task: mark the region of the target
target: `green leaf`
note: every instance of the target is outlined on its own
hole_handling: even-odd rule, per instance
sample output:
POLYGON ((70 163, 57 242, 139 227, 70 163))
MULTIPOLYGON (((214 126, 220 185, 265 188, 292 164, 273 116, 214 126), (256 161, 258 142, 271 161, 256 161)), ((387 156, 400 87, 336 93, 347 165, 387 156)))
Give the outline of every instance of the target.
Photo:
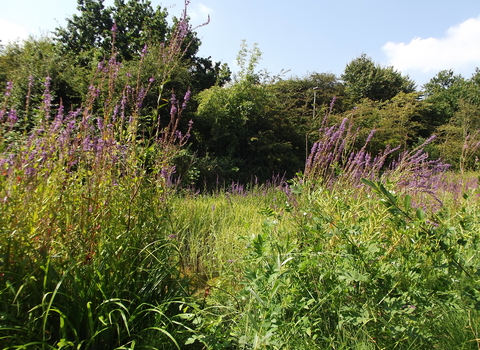
POLYGON ((372 181, 368 179, 364 178, 363 179, 362 177, 361 182, 370 187, 373 189, 377 189, 375 183, 372 181))
POLYGON ((358 271, 353 270, 351 271, 345 271, 344 274, 339 276, 339 279, 345 280, 348 282, 367 282, 369 279, 368 275, 364 275, 358 272, 358 271))
POLYGON ((406 195, 404 199, 404 207, 405 211, 409 211, 411 207, 411 199, 412 199, 410 195, 406 195))
POLYGON ((422 221, 425 220, 425 212, 419 208, 416 211, 416 217, 420 220, 422 221))
POLYGON ((389 202, 393 205, 395 205, 397 204, 397 200, 395 196, 385 188, 383 184, 378 184, 379 189, 384 196, 388 198, 389 202))
POLYGON ((291 192, 296 195, 298 195, 302 194, 303 190, 302 186, 300 185, 292 185, 291 188, 291 192))

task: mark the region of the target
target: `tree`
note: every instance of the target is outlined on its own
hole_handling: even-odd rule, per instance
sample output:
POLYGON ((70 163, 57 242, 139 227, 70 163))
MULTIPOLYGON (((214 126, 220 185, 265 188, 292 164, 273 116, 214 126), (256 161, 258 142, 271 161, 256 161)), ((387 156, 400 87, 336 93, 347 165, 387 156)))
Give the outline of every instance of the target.
POLYGON ((353 126, 358 129, 358 133, 357 142, 355 146, 359 148, 363 146, 371 131, 375 130, 374 136, 368 144, 367 149, 370 153, 375 154, 389 146, 394 147, 400 146, 402 150, 408 149, 420 138, 424 136, 423 132, 425 127, 420 122, 422 115, 424 104, 419 98, 419 93, 412 93, 406 94, 401 92, 388 101, 373 101, 369 99, 365 99, 357 105, 355 109, 346 112, 333 118, 337 123, 344 118, 347 117, 353 121, 353 126))
POLYGON ((341 78, 344 82, 346 87, 345 92, 349 101, 353 105, 366 98, 376 101, 385 101, 391 99, 400 92, 410 93, 415 91, 415 83, 407 76, 403 76, 392 67, 383 67, 373 62, 372 59, 364 54, 355 59, 347 65, 341 78))
POLYGON ((167 20, 167 11, 159 6, 153 9, 149 0, 127 0, 115 0, 114 6, 105 7, 103 4, 104 0, 78 0, 77 8, 80 14, 67 19, 67 26, 63 28, 57 28, 54 33, 59 44, 61 44, 62 52, 69 53, 80 58, 83 65, 90 60, 93 52, 101 57, 110 55, 113 39, 120 59, 129 60, 140 55, 145 44, 159 44, 165 42, 170 29, 167 20))
POLYGON ((431 78, 429 82, 423 85, 423 89, 425 97, 428 97, 442 92, 463 81, 463 77, 460 75, 455 75, 453 70, 443 70, 438 73, 435 77, 431 78))
POLYGON ((202 91, 211 87, 215 85, 222 86, 231 80, 231 72, 227 64, 219 62, 212 62, 211 57, 205 58, 201 57, 197 57, 192 60, 192 65, 188 68, 192 76, 192 84, 194 88, 195 92, 202 91))
POLYGON ((470 80, 479 86, 480 86, 480 68, 476 67, 478 68, 475 68, 475 72, 473 73, 471 78, 470 80))
POLYGON ((256 46, 251 51, 242 46, 238 62, 241 69, 234 83, 226 87, 215 86, 198 94, 199 107, 195 118, 194 145, 198 151, 198 164, 202 164, 202 176, 204 181, 215 183, 216 180, 250 182, 255 176, 261 181, 269 179, 275 174, 286 174, 291 177, 304 166, 304 134, 299 132, 300 128, 289 119, 275 92, 266 84, 261 84, 254 68, 260 57, 260 53, 256 46))
POLYGON ((302 168, 304 159, 304 136, 299 133, 300 128, 289 120, 284 114, 274 94, 268 91, 267 87, 263 85, 250 84, 244 80, 226 88, 215 86, 200 93, 198 97, 200 103, 195 120, 194 134, 199 156, 211 160, 208 165, 210 172, 203 174, 214 181, 218 177, 227 181, 240 181, 245 183, 251 181, 255 176, 261 181, 269 179, 275 174, 285 174, 291 176, 302 168))
POLYGON ((432 131, 439 135, 439 149, 442 157, 456 168, 463 170, 478 167, 478 159, 480 155, 480 118, 480 84, 478 67, 470 79, 466 79, 459 75, 455 75, 452 70, 445 70, 440 72, 427 83, 423 87, 425 91, 425 102, 428 107, 424 116, 424 120, 430 127, 432 131))
MULTIPOLYGON (((174 17, 171 26, 167 20, 168 12, 159 6, 154 9, 149 0, 115 0, 113 6, 104 7, 104 0, 77 0, 79 14, 67 19, 67 26, 63 28, 57 28, 55 32, 55 38, 62 54, 68 55, 75 65, 96 68, 98 62, 110 57, 114 51, 116 55, 116 59, 122 63, 133 62, 132 66, 143 59, 147 51, 157 58, 142 64, 156 63, 151 67, 142 67, 142 71, 159 71, 158 63, 172 60, 166 56, 165 51, 181 53, 181 64, 176 69, 175 74, 183 80, 186 86, 191 86, 194 92, 208 88, 217 83, 221 85, 228 81, 230 73, 227 66, 218 62, 212 62, 210 58, 204 58, 196 56, 201 43, 196 34, 195 29, 207 24, 207 22, 195 28, 190 27, 187 11, 189 1, 185 1, 185 7, 180 18, 174 17), (181 70, 185 71, 189 79, 183 79, 184 75, 181 70), (174 47, 178 44, 179 48, 174 47)), ((167 91, 175 86, 165 86, 162 85, 167 91)))
POLYGON ((426 122, 433 128, 437 128, 443 125, 448 124, 457 112, 467 104, 474 106, 480 107, 480 81, 478 78, 478 73, 473 74, 472 79, 466 79, 459 75, 455 75, 452 70, 442 70, 427 83, 423 87, 424 91, 425 101, 430 106, 424 117, 426 122))

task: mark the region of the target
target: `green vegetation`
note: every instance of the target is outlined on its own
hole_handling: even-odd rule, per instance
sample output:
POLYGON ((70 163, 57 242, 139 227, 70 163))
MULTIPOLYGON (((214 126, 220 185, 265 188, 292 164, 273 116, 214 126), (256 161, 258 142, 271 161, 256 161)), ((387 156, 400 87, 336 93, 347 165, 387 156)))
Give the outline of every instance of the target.
POLYGON ((480 140, 479 70, 469 80, 443 70, 418 92, 411 80, 363 55, 347 65, 342 81, 327 73, 288 79, 255 70, 261 54, 257 46, 242 44, 238 59, 241 70, 232 80, 227 66, 196 55, 200 43, 188 22, 187 9, 169 25, 165 9, 152 9, 148 1, 118 1, 106 8, 101 0, 78 1, 80 14, 69 19, 67 28, 59 28, 54 39, 42 38, 8 45, 0 52, 0 77, 3 99, 0 103, 0 341, 3 349, 474 349, 480 348, 480 193, 478 167, 480 140))

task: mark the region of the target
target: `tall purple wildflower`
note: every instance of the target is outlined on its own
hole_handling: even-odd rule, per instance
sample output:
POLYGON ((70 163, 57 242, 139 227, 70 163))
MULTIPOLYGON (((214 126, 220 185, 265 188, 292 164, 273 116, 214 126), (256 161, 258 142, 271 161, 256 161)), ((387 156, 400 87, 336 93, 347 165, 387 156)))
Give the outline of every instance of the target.
POLYGON ((407 191, 412 194, 426 193, 435 196, 438 186, 439 176, 447 170, 450 165, 445 163, 440 159, 433 160, 429 159, 429 155, 424 151, 424 147, 435 140, 435 136, 431 137, 420 146, 410 151, 404 151, 391 163, 387 164, 389 158, 400 149, 400 146, 394 147, 388 146, 374 157, 367 150, 367 146, 375 134, 375 130, 371 131, 361 149, 357 150, 352 149, 359 131, 352 131, 352 124, 345 119, 340 123, 329 127, 323 126, 320 130, 320 138, 313 146, 305 168, 305 179, 316 181, 321 181, 323 185, 331 187, 338 183, 354 186, 362 186, 361 179, 365 178, 375 181, 389 181, 397 184, 398 188, 407 191))
POLYGON ((137 97, 137 101, 136 105, 139 110, 142 107, 144 98, 145 98, 146 93, 146 89, 143 87, 141 87, 139 92, 138 93, 137 97))
POLYGON ((18 120, 17 114, 15 110, 11 109, 8 114, 7 119, 8 124, 10 128, 13 128, 16 124, 18 120))
POLYGON ((13 88, 13 82, 9 81, 6 84, 6 90, 4 94, 7 97, 11 95, 11 92, 13 88))
POLYGON ((327 183, 333 181, 339 165, 344 159, 349 148, 356 138, 358 133, 352 131, 352 125, 346 117, 340 124, 336 124, 332 126, 322 126, 319 132, 320 136, 319 140, 315 142, 306 163, 305 173, 305 177, 321 179, 327 183))
POLYGON ((143 59, 147 53, 148 51, 148 46, 149 45, 145 44, 141 52, 141 58, 143 59))
POLYGON ((50 90, 51 78, 47 76, 44 83, 43 105, 43 110, 47 119, 50 117, 51 106, 52 98, 50 90))
POLYGON ((337 97, 335 96, 334 95, 330 103, 329 108, 329 113, 331 114, 333 110, 337 97))
POLYGON ((445 163, 440 159, 429 159, 429 154, 425 152, 424 147, 433 141, 437 137, 434 135, 418 147, 410 151, 405 151, 400 154, 397 159, 391 163, 388 170, 383 174, 383 178, 393 181, 402 189, 407 190, 410 194, 426 193, 431 195, 440 202, 436 196, 439 188, 439 176, 450 168, 450 164, 445 163))
POLYGON ((178 101, 175 94, 172 93, 170 100, 171 106, 170 113, 171 117, 175 116, 176 115, 178 110, 177 105, 178 105, 178 101))
POLYGON ((117 33, 118 33, 118 27, 116 23, 114 23, 111 29, 112 34, 112 38, 114 42, 115 41, 117 33))
POLYGON ((55 132, 60 129, 60 128, 62 125, 64 117, 63 113, 64 111, 64 106, 62 105, 58 108, 56 116, 52 125, 52 131, 55 132))
POLYGON ((182 105, 182 111, 186 109, 187 104, 191 97, 191 93, 190 86, 187 90, 187 92, 185 93, 182 105))
POLYGON ((173 175, 174 175, 176 171, 176 167, 173 165, 171 166, 166 166, 161 169, 160 174, 161 177, 165 183, 167 187, 172 187, 173 185, 173 175))

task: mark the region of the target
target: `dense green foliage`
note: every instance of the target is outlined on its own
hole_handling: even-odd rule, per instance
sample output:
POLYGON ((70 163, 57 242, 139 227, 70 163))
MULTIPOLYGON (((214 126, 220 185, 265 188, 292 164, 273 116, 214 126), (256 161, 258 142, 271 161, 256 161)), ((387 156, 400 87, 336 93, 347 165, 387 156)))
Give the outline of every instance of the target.
POLYGON ((479 152, 478 141, 479 86, 478 71, 468 80, 449 71, 441 71, 419 91, 415 91, 413 82, 390 67, 382 67, 363 54, 347 65, 341 80, 329 73, 313 73, 307 76, 287 79, 255 70, 262 55, 256 46, 251 50, 243 43, 238 62, 241 69, 230 84, 230 71, 227 65, 194 55, 200 44, 194 33, 187 34, 185 42, 190 42, 179 48, 183 58, 170 65, 163 62, 166 48, 176 46, 176 39, 171 36, 178 24, 168 25, 165 10, 151 8, 149 2, 119 2, 110 7, 104 7, 101 1, 79 2, 80 15, 72 17, 67 27, 57 29, 55 40, 43 38, 7 45, 0 56, 0 78, 5 84, 9 81, 15 86, 9 100, 22 123, 21 130, 29 130, 37 113, 30 107, 42 101, 45 77, 49 76, 54 105, 62 104, 68 109, 78 108, 88 95, 90 86, 96 78, 98 66, 103 64, 105 55, 112 50, 111 38, 115 36, 116 59, 122 61, 117 77, 129 85, 138 85, 137 81, 151 78, 152 82, 143 99, 141 128, 146 135, 152 135, 156 119, 168 124, 169 109, 166 104, 173 93, 183 93, 189 89, 194 96, 180 123, 184 128, 190 118, 195 124, 191 145, 177 159, 177 175, 184 184, 210 188, 234 181, 246 183, 255 179, 263 182, 278 174, 290 177, 303 169, 303 165, 323 123, 335 123, 347 117, 354 121, 354 126, 361 128, 357 144, 360 148, 372 128, 377 132, 367 149, 374 154, 388 146, 410 148, 435 134, 439 137, 428 149, 432 157, 443 157, 456 169, 477 169, 479 152), (147 13, 157 16, 165 34, 151 39, 147 34, 152 32, 142 22, 136 23, 138 44, 129 45, 129 53, 122 53, 122 43, 131 42, 129 38, 121 36, 123 26, 118 24, 114 34, 108 26, 134 19, 127 15, 131 6, 140 19, 147 13), (67 40, 67 33, 73 38, 77 32, 85 36, 101 33, 105 37, 81 41, 91 46, 75 46, 67 40), (82 62, 77 61, 83 55, 89 60, 82 62), (138 43, 148 39, 147 47, 138 43))
POLYGON ((389 67, 380 67, 364 54, 347 65, 341 80, 328 72, 288 79, 255 70, 262 55, 255 44, 250 50, 243 42, 238 58, 240 69, 231 81, 228 66, 195 55, 200 43, 189 24, 186 10, 169 25, 165 9, 152 9, 149 1, 117 1, 105 8, 102 0, 78 0, 80 14, 69 19, 67 27, 58 29, 55 38, 30 39, 2 47, 0 54, 0 202, 0 343, 3 349, 378 349, 478 349, 480 345, 480 222, 478 162, 480 155, 480 70, 467 79, 444 70, 417 92, 412 81, 389 67))
MULTIPOLYGON (((140 55, 144 46, 164 43, 170 30, 167 20, 167 11, 159 7, 153 9, 149 0, 133 1, 115 0, 113 6, 105 7, 102 0, 79 0, 77 8, 80 14, 67 19, 67 26, 56 30, 55 36, 60 44, 61 50, 78 57, 79 62, 87 62, 97 54, 101 57, 109 55, 114 41, 120 59, 131 60, 140 55)), ((199 45, 196 41, 191 49, 194 53, 199 45)))
POLYGON ((400 92, 409 93, 415 91, 415 83, 407 77, 403 76, 392 67, 382 67, 376 64, 372 59, 363 54, 346 65, 344 72, 341 77, 345 83, 347 93, 351 103, 355 104, 362 99, 367 98, 376 101, 383 101, 391 99, 400 92))

